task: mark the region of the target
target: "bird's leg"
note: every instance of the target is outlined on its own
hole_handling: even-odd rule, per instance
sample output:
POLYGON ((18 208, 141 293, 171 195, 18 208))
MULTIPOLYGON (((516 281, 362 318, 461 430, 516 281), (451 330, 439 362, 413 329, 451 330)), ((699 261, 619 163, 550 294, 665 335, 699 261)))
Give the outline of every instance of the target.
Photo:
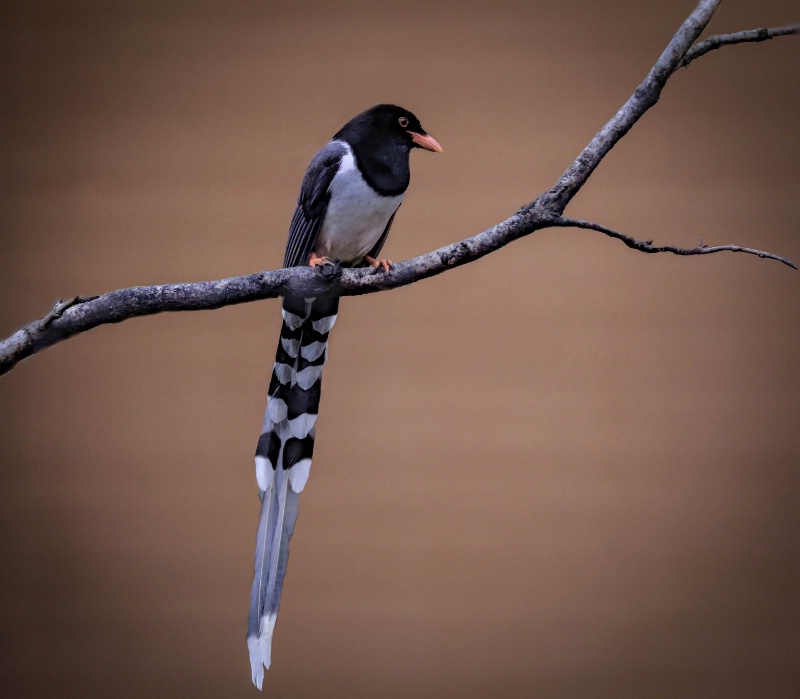
POLYGON ((394 263, 388 259, 383 259, 379 260, 365 255, 365 259, 373 268, 377 269, 381 266, 383 268, 385 273, 389 272, 394 263))
POLYGON ((327 256, 320 257, 314 252, 312 251, 309 261, 309 266, 313 268, 321 267, 327 264, 332 264, 331 260, 327 256))

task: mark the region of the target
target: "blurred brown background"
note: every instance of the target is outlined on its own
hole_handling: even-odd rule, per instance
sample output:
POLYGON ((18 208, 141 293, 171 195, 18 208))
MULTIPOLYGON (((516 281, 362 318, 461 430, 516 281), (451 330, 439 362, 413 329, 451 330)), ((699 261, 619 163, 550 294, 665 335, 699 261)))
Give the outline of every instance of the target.
MULTIPOLYGON (((345 300, 333 338, 312 478, 304 495, 265 694, 271 697, 796 697, 800 685, 798 494, 800 490, 800 275, 777 263, 729 253, 701 258, 641 255, 594 232, 553 229, 536 234, 477 263, 395 292, 345 300)), ((694 2, 359 3, 335 2, 2 2, 2 253, 2 335, 47 312, 56 299, 134 285, 212 279, 278 267, 299 184, 311 155, 354 113, 379 101, 394 101, 414 110, 445 148, 443 156, 414 153, 412 185, 385 252, 395 260, 407 258, 485 229, 549 187, 649 69, 694 2)), ((100 328, 37 355, 0 380, 2 459, 0 474, 0 694, 10 697, 254 696, 244 638, 258 506, 252 462, 279 325, 278 303, 267 301, 212 312, 163 315, 100 328)), ((800 40, 787 38, 716 51, 673 78, 659 103, 608 157, 567 212, 667 244, 740 243, 800 259, 800 40)), ((714 33, 798 21, 797 2, 725 2, 711 27, 714 33)))

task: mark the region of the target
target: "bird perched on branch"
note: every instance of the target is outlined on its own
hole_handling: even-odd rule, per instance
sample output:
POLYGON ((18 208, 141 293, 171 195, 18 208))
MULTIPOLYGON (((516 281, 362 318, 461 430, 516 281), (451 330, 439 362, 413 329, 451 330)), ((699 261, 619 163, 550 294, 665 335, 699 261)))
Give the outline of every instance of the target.
MULTIPOLYGON (((282 308, 283 324, 268 393, 268 402, 262 430, 256 450, 256 474, 262 500, 248 626, 248 644, 254 685, 261 689, 264 669, 270 666, 271 645, 298 506, 298 495, 306 484, 311 463, 320 395, 322 370, 327 358, 328 335, 336 320, 339 297, 297 298, 285 297, 282 308)), ((353 267, 371 265, 380 273, 389 273, 392 261, 378 258, 410 181, 409 156, 413 147, 441 153, 439 142, 425 132, 416 116, 401 107, 383 104, 368 109, 345 124, 313 158, 303 179, 296 209, 290 227, 284 262, 285 267, 308 265, 318 267, 334 264, 353 267)))

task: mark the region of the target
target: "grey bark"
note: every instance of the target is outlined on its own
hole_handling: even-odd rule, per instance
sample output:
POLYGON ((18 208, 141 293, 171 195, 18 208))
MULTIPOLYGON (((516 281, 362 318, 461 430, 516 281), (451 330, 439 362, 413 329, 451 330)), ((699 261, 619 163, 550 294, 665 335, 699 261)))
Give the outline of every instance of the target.
POLYGON ((129 318, 169 311, 209 310, 224 306, 287 295, 317 296, 334 294, 345 296, 378 292, 407 285, 471 262, 537 230, 550 227, 577 227, 593 230, 618 239, 633 249, 649 253, 668 252, 681 255, 699 255, 723 251, 742 252, 776 260, 797 269, 791 261, 772 253, 734 245, 706 246, 701 242, 694 248, 682 248, 639 240, 596 223, 562 217, 564 210, 612 148, 658 100, 665 85, 676 70, 714 49, 730 44, 762 41, 773 37, 799 33, 800 25, 752 30, 710 37, 695 44, 722 0, 702 0, 678 30, 646 77, 616 114, 608 121, 572 163, 554 186, 506 220, 476 235, 409 260, 395 264, 389 273, 367 269, 343 269, 329 266, 320 271, 301 267, 269 271, 214 281, 182 284, 169 284, 116 290, 99 296, 59 301, 48 315, 25 326, 0 343, 0 374, 8 372, 20 361, 52 345, 103 324, 120 322, 129 318))

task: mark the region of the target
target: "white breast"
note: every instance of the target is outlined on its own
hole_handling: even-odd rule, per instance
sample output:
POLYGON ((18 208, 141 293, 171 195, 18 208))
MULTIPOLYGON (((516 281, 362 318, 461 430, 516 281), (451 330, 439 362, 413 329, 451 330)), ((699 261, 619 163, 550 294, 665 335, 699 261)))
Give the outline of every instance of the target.
POLYGON ((316 255, 329 257, 333 260, 351 263, 361 261, 380 239, 389 220, 403 200, 403 195, 391 197, 381 196, 366 183, 358 170, 350 147, 345 144, 347 151, 329 188, 331 198, 315 246, 316 255))

